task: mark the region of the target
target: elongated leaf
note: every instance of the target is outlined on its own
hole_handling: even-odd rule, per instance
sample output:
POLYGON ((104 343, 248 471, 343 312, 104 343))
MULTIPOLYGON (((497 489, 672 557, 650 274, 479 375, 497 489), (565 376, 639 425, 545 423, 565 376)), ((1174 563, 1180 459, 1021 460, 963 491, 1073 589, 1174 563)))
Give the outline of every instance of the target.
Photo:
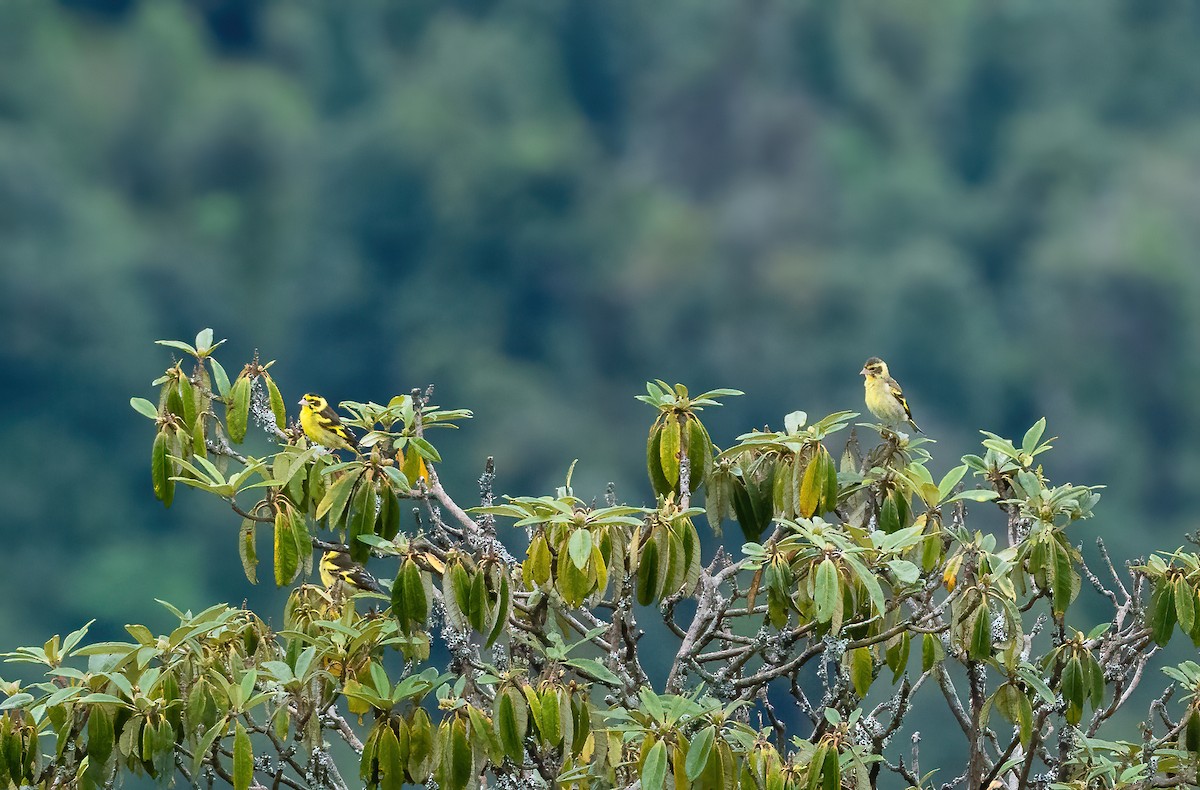
POLYGON ((113 715, 109 707, 93 704, 88 711, 87 734, 88 734, 87 753, 90 764, 90 769, 96 777, 104 777, 104 768, 113 750, 115 743, 115 737, 113 715))
POLYGON ((663 741, 657 741, 650 749, 643 764, 640 776, 642 790, 664 790, 667 770, 667 757, 666 746, 663 741))
POLYGON ((351 499, 346 522, 347 536, 347 544, 350 549, 350 557, 356 562, 363 563, 367 561, 370 555, 370 547, 357 539, 361 536, 374 534, 374 527, 377 513, 376 509, 377 499, 375 486, 369 472, 363 475, 351 499))
POLYGON ((1028 454, 1033 452, 1041 438, 1046 428, 1046 418, 1042 417, 1027 431, 1023 438, 1021 448, 1023 452, 1028 454))
POLYGON ((839 580, 836 566, 831 558, 825 557, 818 566, 816 573, 814 600, 818 622, 825 623, 830 622, 838 603, 841 594, 839 580))
POLYGON ((1192 589, 1187 583, 1184 576, 1176 576, 1174 583, 1173 595, 1177 620, 1181 629, 1185 632, 1191 633, 1195 624, 1195 595, 1192 589))
POLYGON ((328 516, 331 528, 338 528, 344 523, 343 515, 357 482, 364 472, 360 467, 347 472, 332 485, 328 489, 317 508, 315 518, 319 521, 328 516))
POLYGON ((839 755, 838 751, 834 748, 830 748, 826 753, 824 759, 824 764, 822 770, 822 784, 823 790, 840 790, 841 786, 841 773, 839 755))
POLYGON ((281 431, 287 427, 286 408, 281 393, 273 379, 269 374, 265 373, 262 375, 265 380, 268 392, 269 405, 277 427, 281 431))
POLYGON ((838 499, 838 488, 837 467, 832 457, 822 445, 820 452, 825 479, 824 488, 820 508, 820 512, 831 512, 837 507, 838 499))
POLYGON ((168 508, 172 504, 175 488, 175 482, 171 479, 174 474, 173 465, 169 458, 169 442, 166 429, 158 432, 153 443, 151 468, 153 488, 156 497, 168 508))
POLYGON ((207 360, 212 367, 213 375, 213 379, 216 389, 216 394, 222 397, 226 396, 229 392, 230 388, 230 382, 226 372, 214 357, 208 357, 207 360))
POLYGON ((246 437, 251 391, 251 380, 246 376, 241 374, 232 386, 226 411, 226 426, 229 437, 234 443, 242 443, 246 437))
POLYGON ((401 507, 396 492, 391 485, 383 484, 379 487, 380 505, 376 530, 376 534, 385 540, 394 540, 400 529, 401 507))
POLYGON ((856 694, 861 698, 866 696, 873 679, 873 659, 870 648, 862 647, 850 651, 850 677, 856 694))
POLYGON ((942 501, 947 499, 961 480, 969 468, 965 463, 959 466, 951 469, 942 479, 938 486, 938 500, 942 501))
POLYGON ((1070 603, 1073 590, 1073 578, 1074 573, 1069 555, 1065 548, 1056 543, 1054 549, 1052 607, 1055 614, 1059 616, 1063 615, 1070 603))
POLYGON ((448 785, 452 790, 466 790, 471 779, 473 764, 473 754, 467 732, 466 724, 461 718, 454 721, 451 726, 451 736, 449 746, 449 752, 446 756, 449 769, 447 773, 448 785))
POLYGON ((236 724, 233 751, 233 784, 234 790, 248 790, 253 777, 253 756, 252 745, 247 732, 239 720, 236 724))
POLYGON ((256 553, 256 526, 254 521, 250 519, 244 519, 239 534, 239 555, 246 578, 253 584, 257 584, 257 577, 256 570, 258 561, 256 553))
POLYGON ((564 734, 562 726, 561 702, 558 690, 552 687, 543 691, 540 696, 541 714, 539 719, 543 739, 549 746, 557 746, 563 739, 564 734))
POLYGON ((291 583, 296 577, 299 571, 300 559, 300 552, 296 542, 291 520, 285 509, 281 507, 276 513, 274 521, 274 575, 277 586, 281 587, 291 583))
POLYGON ((410 558, 405 561, 393 590, 393 611, 403 624, 408 623, 410 628, 418 628, 424 624, 428 617, 430 602, 427 596, 422 572, 417 564, 410 558))
POLYGON ((797 511, 803 518, 810 518, 817 512, 820 505, 825 484, 825 475, 822 466, 821 457, 818 453, 809 463, 803 474, 797 505, 797 511))
POLYGON ((579 570, 585 569, 592 554, 593 541, 591 532, 585 528, 579 528, 572 532, 568 544, 568 550, 572 561, 579 570))
POLYGON ((130 404, 133 409, 139 413, 153 420, 157 420, 158 416, 158 410, 151 401, 144 398, 136 397, 130 398, 130 404))
POLYGON ((944 648, 939 639, 934 634, 924 634, 922 641, 922 672, 929 672, 936 664, 941 662, 944 658, 945 653, 944 648))
POLYGON ((409 729, 410 748, 408 762, 408 772, 410 780, 417 783, 425 783, 430 773, 433 762, 433 728, 428 713, 421 707, 415 708, 408 721, 409 729))
POLYGON ((982 661, 991 657, 992 649, 991 614, 986 604, 980 604, 973 625, 969 650, 969 658, 982 661))
POLYGON ((692 492, 697 491, 709 481, 713 466, 712 442, 706 429, 696 416, 692 415, 686 420, 687 430, 687 450, 690 472, 689 487, 692 492))
POLYGON ((524 736, 524 727, 519 723, 516 705, 526 706, 524 701, 516 699, 512 694, 505 692, 497 695, 495 703, 494 724, 503 753, 516 765, 522 764, 524 752, 523 740, 524 736))
POLYGON ((196 393, 189 379, 186 375, 180 375, 178 383, 180 400, 183 411, 182 415, 185 426, 190 433, 195 424, 197 413, 196 393))
POLYGON ((698 732, 690 743, 684 766, 686 778, 693 781, 699 778, 708 763, 714 743, 715 729, 714 725, 709 725, 698 732))
POLYGON ((491 630, 487 635, 485 646, 490 649, 505 630, 508 623, 508 619, 511 608, 511 592, 508 574, 506 569, 500 572, 496 595, 496 603, 492 613, 493 623, 491 630))
POLYGON ((989 489, 967 489, 953 496, 946 500, 946 504, 952 503, 957 501, 964 500, 979 502, 985 502, 992 501, 998 498, 996 492, 989 489))
POLYGON ((647 469, 651 484, 655 494, 664 496, 672 491, 672 486, 663 474, 660 454, 662 429, 663 423, 657 420, 652 427, 647 443, 647 469))
POLYGON ((380 731, 377 748, 377 756, 380 779, 379 786, 380 790, 401 790, 405 782, 405 774, 399 741, 395 732, 385 723, 380 731))
POLYGON ((1165 646, 1169 640, 1176 622, 1176 616, 1173 598, 1173 587, 1167 579, 1163 578, 1156 585, 1151 598, 1148 615, 1149 625, 1152 637, 1158 646, 1165 646))
POLYGON ((662 429, 659 449, 661 470, 663 475, 671 490, 675 490, 679 482, 679 471, 681 439, 681 428, 678 417, 672 414, 668 418, 662 429))
POLYGON ((637 589, 638 602, 642 605, 648 605, 656 600, 659 585, 660 563, 658 542, 652 535, 643 546, 638 564, 637 589))

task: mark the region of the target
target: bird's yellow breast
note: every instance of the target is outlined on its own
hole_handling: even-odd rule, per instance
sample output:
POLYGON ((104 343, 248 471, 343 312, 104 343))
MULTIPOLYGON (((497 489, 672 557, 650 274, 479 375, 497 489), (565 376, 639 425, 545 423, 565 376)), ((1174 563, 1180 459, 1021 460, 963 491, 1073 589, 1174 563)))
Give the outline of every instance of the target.
POLYGON ((866 404, 871 412, 882 421, 896 423, 905 421, 907 417, 903 404, 892 394, 891 389, 887 382, 881 378, 875 377, 867 377, 864 383, 866 404))
POLYGON ((300 418, 301 426, 310 437, 320 435, 323 427, 315 411, 310 406, 306 405, 301 409, 300 418))

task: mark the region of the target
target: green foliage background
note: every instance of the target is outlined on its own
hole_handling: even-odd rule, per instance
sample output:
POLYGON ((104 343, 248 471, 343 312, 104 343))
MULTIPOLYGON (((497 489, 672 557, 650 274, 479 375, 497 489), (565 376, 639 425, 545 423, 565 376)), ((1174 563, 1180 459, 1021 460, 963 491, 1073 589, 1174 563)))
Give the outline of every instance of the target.
POLYGON ((643 459, 648 412, 632 399, 649 377, 748 392, 710 417, 714 442, 727 447, 737 426, 779 422, 793 408, 820 414, 861 404, 860 364, 870 354, 885 357, 947 460, 975 447, 980 426, 1015 436, 1042 414, 1065 441, 1054 462, 1058 479, 1111 484, 1095 526, 1119 557, 1181 543, 1200 459, 1193 437, 1200 428, 1200 274, 1195 206, 1200 195, 1200 8, 1180 0, 917 3, 467 0, 424 2, 6 0, 0 7, 0 479, 6 552, 0 639, 12 647, 100 616, 98 637, 128 621, 161 621, 153 596, 191 607, 271 593, 246 584, 236 558, 236 519, 201 496, 164 512, 149 491, 149 425, 126 405, 169 360, 149 341, 215 327, 230 369, 259 342, 290 402, 309 389, 337 399, 378 400, 435 381, 441 404, 473 408, 478 418, 441 444, 452 490, 470 491, 487 455, 496 455, 500 492, 547 493, 577 455, 576 491, 599 496, 610 479, 631 502, 650 500, 643 459))

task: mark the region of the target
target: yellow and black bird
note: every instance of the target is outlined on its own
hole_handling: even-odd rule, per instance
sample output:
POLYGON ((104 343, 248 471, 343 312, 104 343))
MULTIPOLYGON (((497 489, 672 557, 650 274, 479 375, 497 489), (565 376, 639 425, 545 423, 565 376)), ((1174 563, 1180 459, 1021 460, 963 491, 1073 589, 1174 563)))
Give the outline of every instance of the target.
POLYGON ((859 373, 865 377, 865 401, 868 408, 879 420, 891 429, 906 423, 919 433, 923 433, 913 419, 911 411, 900 386, 890 375, 887 364, 879 357, 870 357, 859 373))
POLYGON ((376 591, 380 589, 378 582, 361 566, 351 560, 348 555, 340 551, 328 550, 323 554, 319 566, 320 577, 326 588, 331 590, 339 584, 344 585, 351 593, 358 590, 369 591, 376 591))
POLYGON ((303 396, 299 403, 301 407, 300 422, 305 434, 312 442, 331 449, 346 449, 358 453, 357 438, 341 421, 338 415, 323 397, 310 393, 303 396))

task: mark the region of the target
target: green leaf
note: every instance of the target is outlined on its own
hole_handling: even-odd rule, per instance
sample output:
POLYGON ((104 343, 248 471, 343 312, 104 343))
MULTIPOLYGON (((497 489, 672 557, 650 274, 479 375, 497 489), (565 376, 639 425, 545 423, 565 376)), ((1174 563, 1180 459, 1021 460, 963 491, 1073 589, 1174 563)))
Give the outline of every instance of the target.
POLYGON ((509 613, 512 608, 512 594, 509 588, 509 572, 503 569, 500 573, 500 580, 496 590, 496 606, 493 610, 493 616, 492 631, 488 632, 484 647, 491 648, 504 632, 509 623, 509 613))
POLYGON ((873 679, 873 659, 870 648, 866 647, 853 649, 850 653, 850 677, 856 693, 861 699, 866 697, 873 679))
POLYGON ((226 409, 226 425, 230 440, 238 444, 242 443, 246 437, 251 391, 251 381, 247 376, 241 375, 232 386, 230 394, 230 401, 226 409))
POLYGON ((1033 452, 1041 438, 1046 428, 1046 418, 1044 416, 1031 426, 1023 437, 1021 449, 1024 453, 1029 454, 1033 452))
POLYGON ((670 414, 662 428, 659 448, 661 471, 672 491, 678 486, 679 480, 680 449, 681 443, 681 428, 679 419, 675 414, 670 414))
POLYGON ((820 452, 825 478, 824 490, 820 507, 821 512, 832 512, 838 505, 838 473, 837 466, 828 451, 822 446, 820 452))
POLYGON ((644 606, 653 602, 658 596, 660 568, 660 562, 658 542, 652 535, 644 544, 640 555, 637 573, 637 592, 638 602, 644 606))
POLYGON ((1073 577, 1074 573, 1068 551, 1060 544, 1054 543, 1054 562, 1052 567, 1053 579, 1052 602, 1052 609, 1057 616, 1062 616, 1070 604, 1073 591, 1073 577))
POLYGON ((902 526, 900 514, 897 502, 896 491, 891 494, 887 495, 882 504, 880 509, 879 522, 879 529, 885 533, 891 534, 897 532, 902 526))
POLYGON ((283 430, 287 427, 286 408, 281 393, 273 379, 269 374, 264 373, 263 377, 266 383, 269 399, 269 404, 277 426, 279 430, 283 430))
POLYGON ((395 731, 383 720, 382 727, 380 731, 376 753, 380 775, 379 790, 401 790, 405 782, 405 774, 401 754, 400 744, 395 731))
POLYGON ((600 662, 594 659, 586 658, 573 658, 566 661, 566 665, 573 667, 586 673, 597 680, 615 687, 619 687, 621 683, 620 679, 612 672, 600 662))
POLYGON ((281 587, 291 583, 296 577, 299 571, 300 557, 300 551, 296 542, 291 520, 282 506, 276 513, 274 520, 274 574, 277 587, 281 587))
POLYGON ((1177 620, 1181 629, 1185 632, 1190 633, 1195 625, 1195 595, 1192 589, 1187 583, 1184 576, 1176 576, 1174 583, 1173 595, 1177 620))
POLYGON ((243 569, 247 579, 252 585, 257 583, 256 569, 258 561, 256 553, 256 525, 252 519, 244 519, 239 534, 239 554, 243 569))
POLYGON ((1149 625, 1152 637, 1157 645, 1164 646, 1168 643, 1176 622, 1175 606, 1173 600, 1173 587, 1167 579, 1163 578, 1157 584, 1151 597, 1148 615, 1149 625))
POLYGON ((824 759, 824 765, 822 769, 822 784, 823 790, 840 790, 841 786, 841 774, 839 756, 838 750, 831 748, 826 753, 824 759))
POLYGON ((203 352, 209 350, 212 346, 213 332, 212 328, 205 328, 198 333, 195 339, 195 348, 199 351, 203 352))
POLYGON ((524 753, 523 739, 525 734, 518 718, 517 705, 525 706, 524 702, 519 700, 512 694, 506 691, 497 694, 494 718, 494 725, 504 753, 514 764, 522 764, 524 753))
POLYGON ((130 404, 133 409, 139 413, 153 420, 157 420, 158 416, 158 410, 152 402, 144 398, 136 397, 130 399, 130 404))
POLYGON ((194 347, 182 341, 168 340, 156 340, 155 344, 172 348, 183 351, 193 356, 197 356, 197 352, 194 347))
POLYGON ((405 561, 393 586, 392 595, 393 613, 400 621, 403 628, 407 623, 408 629, 424 624, 428 616, 430 603, 427 597, 423 578, 419 566, 410 558, 405 561))
POLYGON ((656 421, 651 428, 647 444, 647 471, 655 494, 664 496, 672 491, 672 486, 663 474, 660 457, 662 422, 656 421))
POLYGON ((713 445, 706 429, 697 417, 693 415, 686 421, 687 429, 687 452, 690 470, 689 475, 689 487, 692 492, 697 491, 709 481, 713 466, 713 445))
POLYGON ((818 453, 809 463, 805 470, 800 488, 799 497, 797 508, 799 515, 805 518, 810 518, 817 512, 820 505, 826 481, 824 469, 822 467, 822 456, 818 453))
POLYGON ((436 463, 440 463, 442 459, 440 455, 433 445, 423 438, 414 436, 409 438, 409 444, 423 457, 428 461, 436 463))
POLYGON ((329 516, 331 528, 339 528, 343 522, 343 514, 357 482, 363 473, 362 468, 356 468, 343 474, 328 490, 318 506, 314 517, 319 521, 329 516))
POLYGON ((115 738, 113 715, 109 708, 94 704, 89 708, 87 726, 87 754, 89 759, 91 772, 98 777, 103 776, 103 770, 113 750, 115 738))
POLYGON ((928 672, 938 663, 944 659, 945 653, 944 648, 940 640, 934 634, 923 634, 922 645, 922 672, 928 672))
POLYGON ((818 621, 822 623, 828 623, 832 618, 836 609, 841 593, 836 565, 831 558, 827 556, 820 563, 816 572, 814 599, 818 621))
POLYGON ((643 764, 640 776, 642 790, 664 790, 667 767, 667 756, 665 743, 660 740, 651 747, 643 764))
POLYGON ((938 486, 938 500, 943 501, 947 499, 969 469, 968 465, 965 463, 950 470, 942 479, 938 486))
POLYGON ((570 558, 576 567, 581 571, 585 569, 591 556, 593 541, 591 533, 587 528, 578 528, 571 534, 568 544, 570 558))
MULTIPOLYGON (((394 540, 400 529, 401 506, 394 488, 385 481, 379 487, 380 504, 377 527, 377 532, 380 537, 388 541, 394 540)), ((391 466, 384 469, 393 469, 391 466)))
POLYGON ((466 790, 471 778, 473 765, 473 754, 467 734, 467 729, 464 721, 458 719, 452 723, 448 755, 446 755, 449 762, 448 785, 451 790, 466 790))
POLYGON ((713 747, 715 734, 715 725, 710 725, 697 732, 689 746, 685 763, 685 775, 689 780, 694 781, 701 775, 707 765, 713 747))
POLYGON ((847 564, 853 569, 855 574, 866 589, 876 614, 883 614, 886 607, 886 600, 875 574, 868 568, 854 555, 848 553, 842 556, 847 564))
POLYGON ((228 395, 230 388, 230 382, 227 373, 214 357, 208 357, 208 361, 212 367, 213 375, 213 379, 216 386, 216 392, 219 396, 224 397, 228 395))
POLYGON ((233 782, 234 790, 248 790, 253 778, 253 754, 251 741, 241 722, 237 720, 233 749, 233 782))
POLYGON ((172 479, 173 473, 173 466, 169 458, 169 442, 166 429, 157 433, 152 448, 152 463, 151 467, 153 488, 155 495, 166 507, 170 507, 174 497, 175 483, 172 479))
POLYGON ((799 410, 788 413, 784 418, 784 422, 785 432, 789 434, 797 434, 807 422, 807 413, 799 410))
POLYGON ((977 611, 973 626, 969 651, 970 658, 981 662, 991 657, 992 649, 991 613, 986 604, 980 604, 977 611))
POLYGON ((373 534, 376 517, 376 489, 368 474, 364 474, 351 499, 346 522, 347 538, 351 559, 360 563, 366 562, 370 555, 370 547, 357 539, 361 536, 373 534))
POLYGON ((981 502, 986 502, 995 500, 999 497, 995 491, 988 489, 969 489, 961 492, 948 499, 944 504, 947 504, 962 500, 981 502))

